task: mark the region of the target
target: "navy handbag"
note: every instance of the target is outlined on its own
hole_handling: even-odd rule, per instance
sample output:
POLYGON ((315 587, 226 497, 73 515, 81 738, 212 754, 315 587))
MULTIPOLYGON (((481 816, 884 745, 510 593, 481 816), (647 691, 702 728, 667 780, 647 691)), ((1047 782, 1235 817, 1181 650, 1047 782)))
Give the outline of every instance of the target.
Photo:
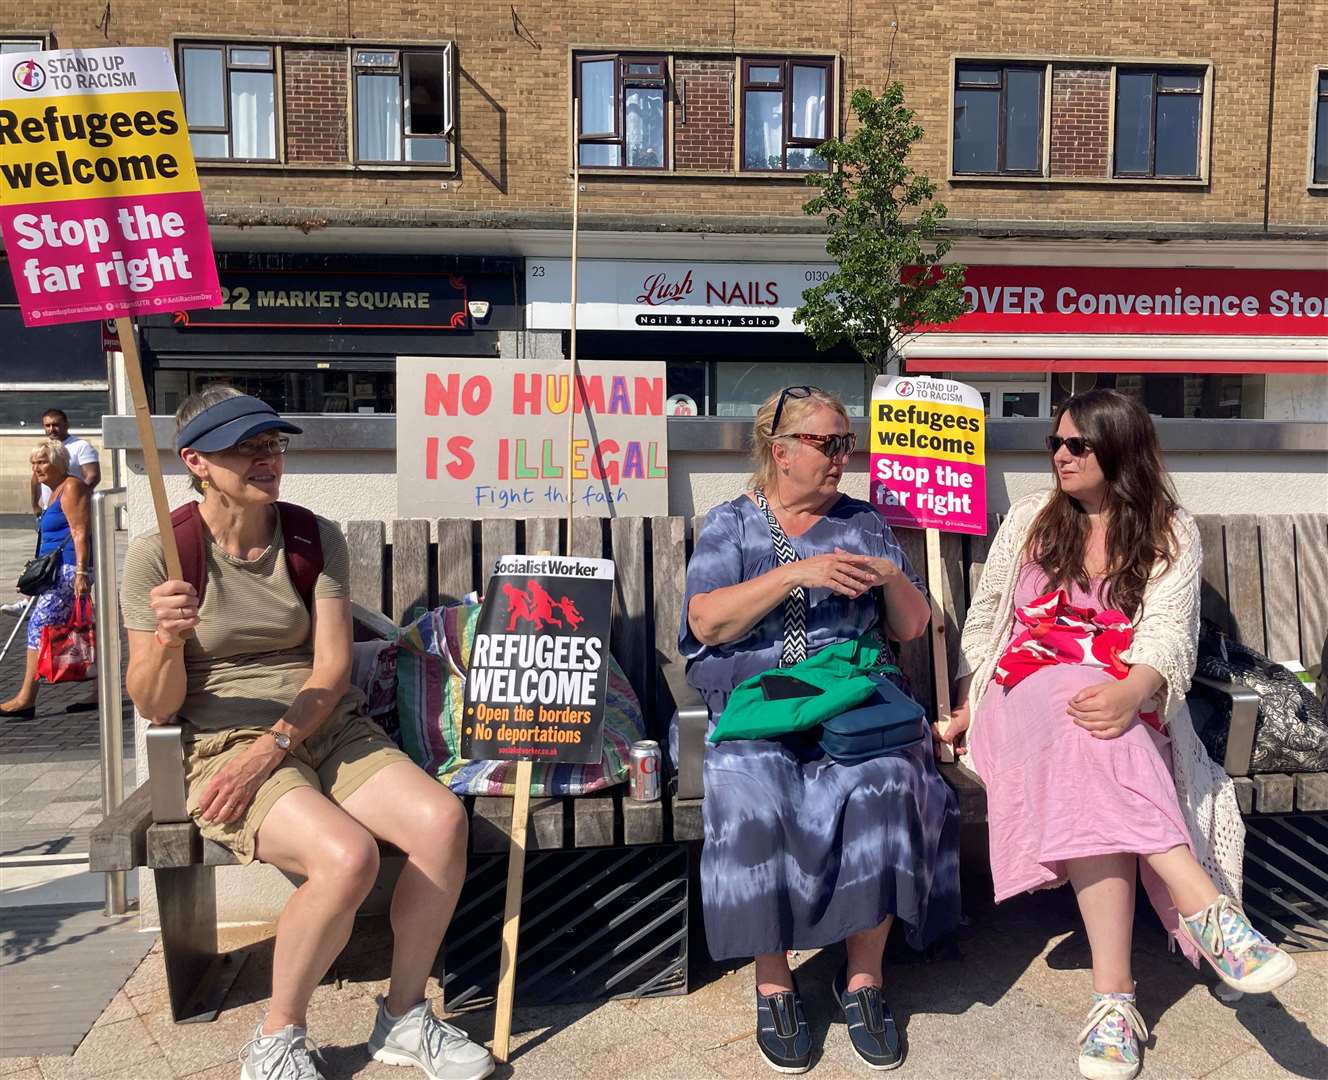
POLYGON ((884 676, 871 676, 877 687, 876 696, 861 706, 841 713, 823 723, 820 744, 821 749, 839 764, 854 765, 915 744, 924 738, 926 731, 925 711, 920 705, 884 676))

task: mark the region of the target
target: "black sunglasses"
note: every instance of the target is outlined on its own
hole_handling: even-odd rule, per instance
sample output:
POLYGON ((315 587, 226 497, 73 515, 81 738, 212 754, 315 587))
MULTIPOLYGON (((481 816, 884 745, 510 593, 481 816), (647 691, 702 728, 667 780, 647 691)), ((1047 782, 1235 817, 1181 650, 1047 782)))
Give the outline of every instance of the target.
POLYGON ((778 438, 791 438, 814 445, 829 459, 834 460, 852 453, 856 447, 856 434, 850 432, 845 434, 786 433, 775 437, 778 438))
POLYGON ((1046 446, 1049 452, 1055 454, 1063 446, 1076 458, 1085 456, 1093 450, 1093 445, 1084 438, 1077 436, 1063 438, 1057 435, 1048 435, 1046 439, 1046 446))
POLYGON ((797 385, 783 388, 777 403, 770 429, 770 433, 773 438, 778 429, 783 410, 788 399, 801 399, 809 397, 814 393, 825 393, 820 388, 812 385, 797 385))

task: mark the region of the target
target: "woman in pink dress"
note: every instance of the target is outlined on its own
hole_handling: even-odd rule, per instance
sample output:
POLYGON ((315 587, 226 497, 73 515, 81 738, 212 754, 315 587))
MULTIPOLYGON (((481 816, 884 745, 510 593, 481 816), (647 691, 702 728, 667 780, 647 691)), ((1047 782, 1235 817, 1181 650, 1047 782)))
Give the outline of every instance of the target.
POLYGON ((1113 390, 1095 390, 1069 398, 1058 410, 1048 444, 1056 488, 1017 501, 997 532, 964 628, 957 700, 963 702, 937 734, 951 744, 970 743, 972 762, 987 787, 992 875, 998 903, 1023 891, 1072 883, 1092 952, 1093 1000, 1079 1040, 1079 1070, 1089 1080, 1128 1080, 1138 1073, 1145 1025, 1136 1007, 1130 961, 1136 867, 1158 915, 1193 962, 1203 955, 1226 984, 1245 992, 1268 992, 1296 973, 1294 961, 1251 927, 1239 905, 1243 828, 1230 779, 1203 753, 1183 700, 1193 672, 1199 620, 1201 549, 1194 521, 1178 504, 1164 467, 1151 420, 1139 403, 1113 390), (1022 626, 1014 610, 1056 589, 1078 608, 1122 611, 1132 622, 1132 644, 1120 656, 1130 669, 1122 679, 1097 666, 1064 662, 1040 668, 1009 688, 994 680, 998 663, 1022 626), (1139 718, 1154 710, 1161 721, 1161 732, 1139 718))

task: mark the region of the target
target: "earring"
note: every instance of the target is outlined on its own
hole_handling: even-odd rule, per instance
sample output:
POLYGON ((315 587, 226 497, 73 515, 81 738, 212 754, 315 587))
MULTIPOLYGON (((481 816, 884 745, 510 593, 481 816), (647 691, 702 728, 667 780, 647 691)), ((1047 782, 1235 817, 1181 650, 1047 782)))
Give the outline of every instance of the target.
POLYGON ((200 486, 204 492, 210 487, 210 483, 206 478, 200 481, 200 486))

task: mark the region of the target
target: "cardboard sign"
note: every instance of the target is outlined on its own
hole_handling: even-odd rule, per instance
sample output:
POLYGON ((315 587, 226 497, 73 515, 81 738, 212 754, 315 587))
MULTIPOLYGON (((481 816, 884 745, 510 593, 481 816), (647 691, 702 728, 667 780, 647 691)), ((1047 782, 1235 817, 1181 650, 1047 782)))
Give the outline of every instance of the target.
POLYGON ((952 380, 880 376, 872 391, 869 497, 891 526, 985 535, 987 530, 985 455, 986 418, 980 394, 973 388, 952 380))
POLYGON ((499 559, 484 599, 465 682, 465 710, 461 755, 468 759, 497 759, 590 764, 601 760, 602 728, 606 696, 614 565, 610 560, 548 556, 510 556, 499 559))
POLYGON ((661 362, 588 362, 580 364, 580 382, 573 396, 564 360, 499 360, 484 358, 399 357, 397 364, 397 457, 398 513, 410 517, 534 517, 567 515, 568 409, 576 408, 572 469, 574 512, 579 516, 650 516, 668 513, 668 476, 665 365, 661 362))
POLYGON ((182 104, 168 50, 157 48, 114 48, 0 54, 0 224, 24 321, 29 327, 211 306, 220 301, 215 264, 182 104))

